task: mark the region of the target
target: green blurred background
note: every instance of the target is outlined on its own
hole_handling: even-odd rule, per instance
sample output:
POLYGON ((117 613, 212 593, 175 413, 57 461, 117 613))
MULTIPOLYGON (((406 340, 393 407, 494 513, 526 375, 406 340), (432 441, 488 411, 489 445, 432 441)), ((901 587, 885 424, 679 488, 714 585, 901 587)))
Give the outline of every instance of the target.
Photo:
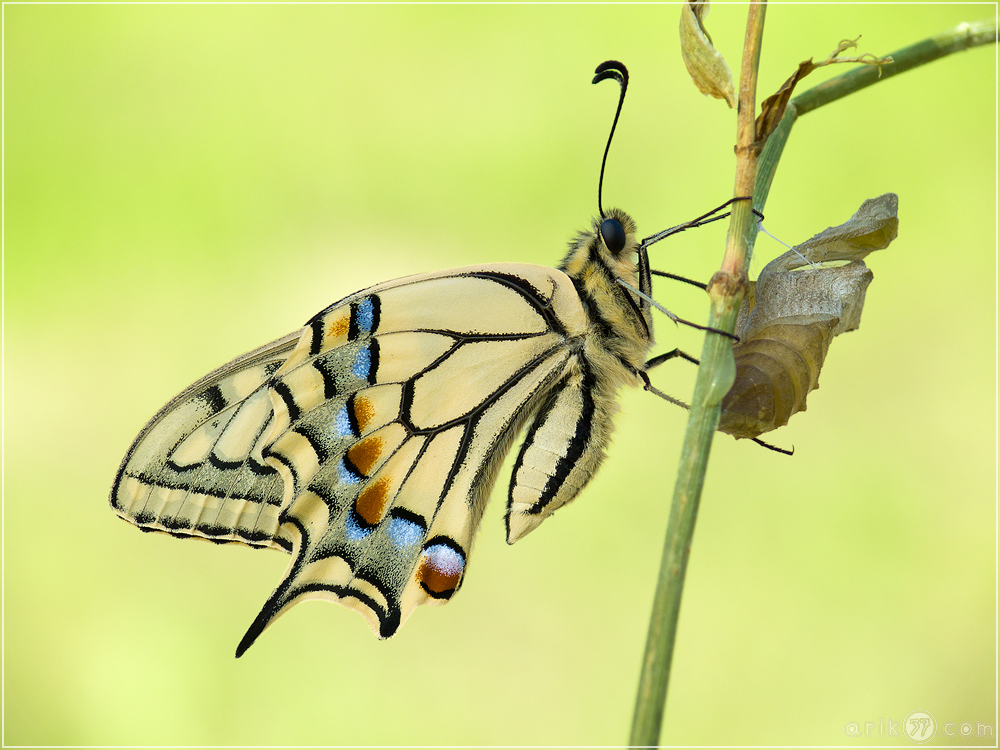
MULTIPOLYGON (((8 6, 4 8, 6 387, 4 741, 9 744, 619 744, 626 740, 685 414, 643 392, 625 393, 614 445, 603 470, 574 506, 512 548, 503 543, 503 472, 461 592, 447 608, 421 608, 394 639, 379 643, 358 615, 321 602, 295 607, 237 661, 233 649, 289 562, 280 554, 142 534, 114 517, 105 498, 119 462, 141 425, 173 394, 227 359, 295 329, 328 303, 369 284, 414 272, 497 260, 555 264, 569 238, 595 214, 597 173, 618 92, 613 84, 589 85, 594 66, 611 57, 626 62, 633 78, 608 167, 604 202, 628 209, 646 234, 696 216, 732 196, 735 113, 696 92, 679 61, 676 6, 8 6)), ((669 744, 908 744, 887 727, 924 708, 957 733, 934 743, 995 744, 995 738, 957 736, 960 722, 996 724, 995 328, 996 252, 995 49, 962 53, 877 85, 801 119, 792 134, 768 202, 766 228, 790 244, 848 219, 864 199, 892 190, 900 195, 900 238, 868 261, 875 274, 861 330, 837 339, 807 411, 769 439, 797 451, 790 459, 720 435, 714 449, 689 568, 664 735, 669 744)), ((800 61, 862 34, 861 51, 883 54, 990 12, 990 6, 778 6, 768 10, 760 97, 776 89, 800 61)), ((706 280, 720 261, 725 229, 718 224, 656 246, 654 265, 706 280)), ((737 69, 746 8, 718 5, 707 20, 717 45, 737 69)), ((682 285, 658 283, 656 297, 684 316, 705 317, 705 295, 682 285)), ((691 392, 694 368, 672 362, 655 373, 659 387, 682 398, 691 392)), ((660 346, 700 351, 699 337, 660 319, 660 346)), ((762 235, 753 272, 784 249, 762 235)), ((826 68, 803 87, 841 72, 826 68)))

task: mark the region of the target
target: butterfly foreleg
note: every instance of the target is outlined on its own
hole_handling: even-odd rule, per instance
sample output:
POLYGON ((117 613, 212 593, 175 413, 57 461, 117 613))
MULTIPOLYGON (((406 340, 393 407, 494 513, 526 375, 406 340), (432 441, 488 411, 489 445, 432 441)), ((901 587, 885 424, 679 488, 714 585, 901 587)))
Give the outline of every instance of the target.
POLYGON ((707 284, 696 280, 690 279, 686 277, 671 273, 654 269, 650 269, 650 274, 661 277, 689 284, 698 288, 704 291, 707 291, 707 284))
MULTIPOLYGON (((753 201, 752 196, 739 196, 729 200, 708 212, 687 222, 661 231, 642 240, 642 247, 648 247, 667 237, 689 229, 700 227, 712 222, 720 220, 730 216, 730 212, 720 214, 719 212, 738 201, 753 201)), ((758 217, 758 221, 762 221, 764 217, 759 210, 752 208, 752 212, 758 217)))

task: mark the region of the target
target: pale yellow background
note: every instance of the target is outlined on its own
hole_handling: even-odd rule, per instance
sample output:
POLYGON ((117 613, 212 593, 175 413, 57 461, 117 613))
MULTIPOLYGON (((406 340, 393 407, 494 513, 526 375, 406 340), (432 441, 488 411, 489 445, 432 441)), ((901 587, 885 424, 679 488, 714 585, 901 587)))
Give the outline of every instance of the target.
MULTIPOLYGON (((4 523, 4 740, 14 744, 616 744, 625 742, 685 415, 640 391, 627 394, 607 465, 578 501, 513 548, 502 541, 503 474, 462 590, 447 608, 420 608, 393 640, 379 643, 355 613, 319 602, 294 608, 237 661, 232 651, 289 561, 280 554, 142 534, 114 517, 105 499, 119 462, 141 425, 173 394, 227 359, 295 329, 328 303, 371 283, 414 272, 489 261, 556 263, 568 239, 596 213, 597 173, 617 94, 614 84, 589 85, 594 66, 611 57, 627 63, 633 79, 608 168, 604 202, 630 210, 645 234, 696 216, 732 196, 734 114, 692 87, 678 57, 677 6, 8 6, 4 7, 5 470, 4 523)), ((945 722, 995 722, 995 325, 996 254, 995 49, 985 47, 897 77, 804 118, 794 129, 767 206, 767 228, 790 244, 849 218, 863 200, 890 190, 899 193, 900 238, 869 261, 875 275, 861 329, 837 340, 806 413, 769 439, 797 450, 791 459, 721 435, 714 448, 689 568, 663 740, 699 744, 908 744, 878 728, 921 708, 945 722)), ((768 9, 761 92, 773 91, 801 62, 862 33, 861 50, 882 54, 994 11, 992 6, 775 6, 768 9)), ((725 230, 719 225, 656 246, 654 265, 707 280, 720 260, 725 230)), ((719 5, 708 18, 716 42, 737 68, 746 8, 719 5)), ((705 296, 680 284, 656 283, 656 297, 682 315, 704 320, 705 296)), ((683 399, 690 394, 693 368, 672 362, 655 374, 657 385, 683 399)), ((660 318, 658 347, 700 350, 699 337, 660 318)), ((761 236, 755 271, 782 247, 761 236)), ((937 743, 986 742, 984 738, 941 737, 937 743)))

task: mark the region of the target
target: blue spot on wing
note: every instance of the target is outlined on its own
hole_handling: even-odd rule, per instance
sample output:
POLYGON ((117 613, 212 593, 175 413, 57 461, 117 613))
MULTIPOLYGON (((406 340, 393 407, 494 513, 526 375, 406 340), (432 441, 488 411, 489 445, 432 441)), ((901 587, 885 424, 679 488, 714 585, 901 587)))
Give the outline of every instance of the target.
POLYGON ((404 518, 394 517, 390 519, 388 531, 388 535, 390 539, 397 547, 404 548, 412 546, 421 541, 424 535, 424 528, 419 524, 404 518))
POLYGON ((372 299, 369 296, 357 304, 357 321, 359 330, 366 333, 372 333, 374 322, 374 307, 372 299))
POLYGON ((363 348, 358 352, 352 365, 352 371, 354 375, 361 379, 368 380, 371 367, 371 354, 368 348, 363 348))
POLYGON ((372 527, 364 526, 359 522, 359 518, 353 510, 348 512, 345 524, 347 536, 349 540, 356 542, 361 540, 368 536, 372 531, 372 527))
POLYGON ((337 412, 334 422, 334 433, 336 437, 354 437, 353 430, 350 423, 350 419, 347 408, 345 403, 337 412))
POLYGON ((353 485, 362 481, 362 477, 357 474, 354 470, 347 466, 347 465, 341 457, 337 464, 337 469, 339 480, 344 483, 353 485))

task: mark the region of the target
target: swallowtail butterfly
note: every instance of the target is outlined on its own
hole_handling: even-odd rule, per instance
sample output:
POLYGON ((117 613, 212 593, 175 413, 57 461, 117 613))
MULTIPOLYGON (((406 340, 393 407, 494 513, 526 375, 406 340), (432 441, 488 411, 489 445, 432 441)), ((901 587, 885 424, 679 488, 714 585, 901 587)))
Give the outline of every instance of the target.
MULTIPOLYGON (((305 599, 330 599, 360 612, 381 639, 393 635, 418 604, 447 602, 462 585, 473 540, 501 463, 519 433, 526 428, 511 477, 506 514, 507 541, 513 544, 578 495, 603 461, 621 386, 646 384, 646 355, 652 343, 651 276, 646 250, 650 244, 699 220, 638 240, 634 221, 622 211, 600 207, 600 218, 576 236, 558 269, 509 262, 475 266, 396 279, 353 294, 325 308, 296 332, 233 360, 190 386, 155 415, 131 445, 115 479, 110 500, 116 514, 144 530, 279 549, 293 556, 289 568, 238 646, 239 657, 276 617, 305 599)), ((628 76, 624 66, 612 60, 598 67, 594 81, 617 79, 622 90, 610 136, 621 112, 628 76)))

